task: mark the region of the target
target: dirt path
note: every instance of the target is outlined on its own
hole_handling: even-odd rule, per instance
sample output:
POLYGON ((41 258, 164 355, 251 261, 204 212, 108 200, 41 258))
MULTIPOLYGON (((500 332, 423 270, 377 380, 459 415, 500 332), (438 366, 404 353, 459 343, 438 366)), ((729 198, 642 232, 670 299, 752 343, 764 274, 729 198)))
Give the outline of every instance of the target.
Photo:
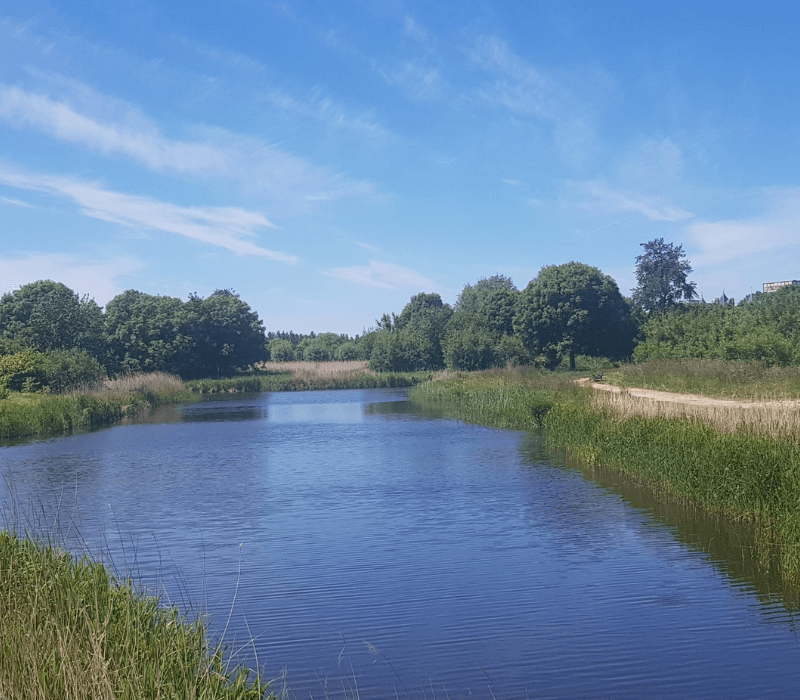
MULTIPOLYGON (((676 403, 699 406, 738 407, 745 408, 782 407, 800 407, 800 400, 795 399, 789 400, 760 401, 752 400, 748 401, 729 399, 721 399, 693 394, 686 394, 628 387, 627 391, 630 396, 652 401, 676 403)), ((595 382, 588 378, 577 380, 583 384, 589 385, 596 390, 620 393, 622 388, 615 385, 595 382)))

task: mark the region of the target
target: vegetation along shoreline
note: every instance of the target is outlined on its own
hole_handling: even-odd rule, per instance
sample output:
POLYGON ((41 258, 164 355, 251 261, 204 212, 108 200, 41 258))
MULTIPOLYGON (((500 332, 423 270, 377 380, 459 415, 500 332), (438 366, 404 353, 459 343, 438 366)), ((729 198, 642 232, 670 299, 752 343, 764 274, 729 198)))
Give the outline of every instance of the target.
MULTIPOLYGON (((626 393, 596 392, 568 376, 531 371, 496 371, 457 374, 415 387, 409 391, 410 401, 440 408, 453 417, 483 425, 522 430, 545 428, 548 443, 587 463, 621 470, 650 484, 654 488, 681 497, 712 512, 752 521, 756 527, 763 565, 776 560, 783 578, 796 584, 800 581, 800 416, 795 406, 776 405, 760 409, 683 406, 675 403, 643 401, 626 393)), ((799 394, 788 396, 785 375, 780 382, 739 383, 739 393, 759 395, 781 392, 784 398, 797 398, 799 394)), ((705 384, 714 385, 717 373, 733 373, 744 368, 722 362, 693 365, 694 378, 683 380, 703 384, 697 376, 698 367, 708 369, 705 384)), ((661 363, 661 383, 679 382, 686 369, 684 362, 661 363)), ((792 385, 800 375, 795 369, 792 385)))
MULTIPOLYGON (((699 301, 682 248, 656 238, 636 259, 637 288, 625 298, 614 280, 595 267, 576 262, 544 266, 523 290, 500 274, 465 285, 452 307, 436 293, 419 292, 397 313, 384 313, 374 326, 353 338, 334 333, 266 332, 259 315, 231 289, 218 289, 204 299, 192 293, 187 300, 129 290, 110 300, 104 309, 58 282, 42 279, 0 297, 0 438, 61 434, 108 425, 161 403, 191 401, 222 393, 410 386, 410 401, 438 407, 456 419, 518 431, 545 429, 547 442, 590 464, 627 472, 654 488, 723 515, 753 522, 757 532, 757 553, 764 567, 776 566, 787 584, 800 584, 800 413, 795 406, 770 402, 800 399, 800 284, 751 295, 736 306, 724 296, 714 305, 699 301), (749 409, 637 399, 628 387, 751 401, 749 409), (574 380, 592 375, 621 388, 617 393, 599 392, 574 380)), ((90 680, 102 695, 120 697, 169 696, 160 691, 144 692, 153 672, 169 677, 159 658, 179 658, 175 687, 196 688, 201 676, 219 680, 219 694, 196 692, 197 697, 260 697, 266 687, 241 669, 228 673, 222 648, 211 648, 200 627, 110 577, 102 567, 75 559, 33 539, 0 532, 0 695, 14 697, 42 695, 24 657, 5 653, 31 644, 51 655, 34 660, 58 684, 47 697, 71 697, 69 686, 90 680), (123 650, 144 637, 142 677, 128 682, 93 664, 102 643, 121 669, 130 667, 123 650), (37 622, 35 637, 15 638, 22 628, 7 611, 20 610, 37 622), (43 609, 44 593, 55 586, 65 596, 43 609), (81 629, 89 635, 82 641, 64 631, 81 629), (112 607, 88 607, 79 601, 93 601, 112 607), (118 618, 128 621, 121 629, 111 628, 118 618)))

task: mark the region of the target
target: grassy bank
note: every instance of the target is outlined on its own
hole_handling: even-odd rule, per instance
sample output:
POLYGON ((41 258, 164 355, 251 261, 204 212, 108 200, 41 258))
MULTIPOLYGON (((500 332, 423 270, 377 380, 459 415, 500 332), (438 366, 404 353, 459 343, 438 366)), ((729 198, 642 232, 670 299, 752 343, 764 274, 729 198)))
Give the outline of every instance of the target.
POLYGON ((0 402, 0 438, 7 438, 65 433, 80 429, 89 429, 118 422, 123 416, 167 402, 191 399, 191 394, 185 391, 179 378, 163 373, 129 375, 77 388, 63 395, 10 392, 0 402))
POLYGON ((226 662, 223 648, 210 643, 203 620, 190 621, 173 608, 160 607, 158 599, 140 594, 129 582, 118 584, 102 565, 85 560, 79 561, 58 549, 0 531, 0 697, 8 700, 102 698, 138 700, 144 698, 182 699, 186 698, 256 700, 264 697, 268 687, 258 675, 240 667, 232 667, 226 662))
POLYGON ((332 389, 358 389, 388 387, 403 387, 412 386, 431 378, 432 372, 386 373, 377 373, 368 369, 366 362, 357 361, 347 362, 290 362, 282 363, 272 362, 259 365, 258 372, 249 375, 223 379, 204 379, 188 381, 185 386, 188 391, 201 394, 235 392, 293 391, 332 389))
POLYGON ((459 419, 487 425, 523 429, 544 425, 550 444, 564 448, 586 462, 622 470, 656 487, 686 499, 713 512, 754 521, 758 525, 760 541, 765 549, 765 561, 775 554, 785 577, 800 582, 800 431, 776 428, 774 416, 754 419, 755 414, 723 415, 714 410, 678 413, 674 406, 637 402, 631 397, 609 398, 574 386, 562 377, 510 372, 492 372, 457 376, 415 387, 409 394, 412 401, 436 405, 459 419))
POLYGON ((253 374, 221 379, 202 379, 183 382, 178 377, 161 372, 127 375, 74 388, 65 394, 6 392, 0 398, 0 438, 9 438, 67 433, 76 430, 93 428, 111 424, 126 416, 161 404, 197 400, 199 395, 221 393, 339 389, 357 389, 387 387, 409 387, 432 378, 432 372, 396 373, 376 373, 369 370, 364 362, 295 362, 291 363, 265 363, 253 374))

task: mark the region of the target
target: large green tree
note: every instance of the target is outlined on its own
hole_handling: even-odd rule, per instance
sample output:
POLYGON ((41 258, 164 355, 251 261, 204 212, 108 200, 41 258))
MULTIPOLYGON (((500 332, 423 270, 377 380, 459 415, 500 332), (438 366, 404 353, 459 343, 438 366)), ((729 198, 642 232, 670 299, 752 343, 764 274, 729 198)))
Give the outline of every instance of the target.
POLYGON ((474 314, 485 322, 487 329, 493 332, 509 335, 513 333, 513 321, 519 292, 510 278, 499 274, 488 278, 481 279, 473 285, 466 285, 459 296, 454 309, 455 313, 474 314))
POLYGON ((267 357, 263 327, 257 314, 233 290, 218 290, 205 299, 193 294, 186 303, 175 297, 149 295, 135 290, 128 290, 110 301, 106 307, 105 332, 109 350, 109 367, 113 372, 136 371, 166 371, 187 378, 224 376, 267 357))
POLYGON ((523 362, 524 353, 519 343, 513 343, 513 322, 519 293, 510 278, 499 274, 480 280, 473 285, 466 285, 457 299, 454 312, 448 324, 442 344, 445 363, 448 368, 470 370, 523 362))
POLYGON ((632 294, 633 303, 645 311, 663 311, 673 308, 683 300, 690 300, 697 297, 695 282, 688 281, 688 276, 692 270, 681 245, 676 246, 670 243, 665 243, 663 237, 641 244, 645 253, 636 257, 636 273, 637 285, 632 294))
POLYGON ((521 293, 514 323, 515 331, 532 356, 542 356, 548 367, 554 367, 565 357, 569 358, 570 368, 575 370, 575 354, 612 357, 625 357, 631 352, 633 336, 629 306, 621 294, 615 281, 595 267, 576 262, 543 267, 537 276, 521 293))
POLYGON ((105 336, 108 347, 108 369, 114 373, 163 371, 183 375, 191 365, 194 341, 190 321, 181 298, 153 295, 133 290, 128 290, 110 300, 105 309, 105 336))
POLYGON ((180 375, 188 377, 215 377, 230 376, 238 368, 243 368, 268 358, 263 325, 258 315, 235 291, 228 289, 218 289, 205 299, 192 294, 185 306, 188 317, 187 331, 192 339, 193 361, 189 367, 184 368, 180 375))
POLYGON ((439 294, 431 293, 420 293, 412 297, 399 316, 389 317, 386 313, 382 318, 372 346, 370 357, 370 366, 377 371, 410 371, 430 369, 438 369, 444 367, 442 343, 447 325, 453 313, 452 307, 443 302, 439 294))
POLYGON ((0 301, 0 340, 8 352, 28 348, 42 352, 58 350, 84 350, 95 356, 102 355, 103 339, 103 314, 99 306, 87 296, 81 297, 64 284, 50 280, 43 280, 25 285, 13 292, 3 295, 0 301))

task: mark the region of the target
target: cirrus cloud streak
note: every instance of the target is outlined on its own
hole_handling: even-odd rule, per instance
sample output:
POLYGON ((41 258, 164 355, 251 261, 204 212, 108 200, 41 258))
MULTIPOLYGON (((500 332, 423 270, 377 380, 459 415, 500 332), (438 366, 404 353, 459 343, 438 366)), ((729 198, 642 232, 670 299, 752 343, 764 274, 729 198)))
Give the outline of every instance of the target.
POLYGON ((394 290, 405 289, 415 289, 419 291, 428 291, 434 288, 433 281, 421 274, 409 268, 375 260, 371 260, 368 265, 335 268, 324 270, 325 274, 340 279, 362 285, 394 290))
POLYGON ((287 263, 297 262, 296 256, 266 249, 242 237, 255 237, 255 229, 274 226, 262 214, 234 207, 186 207, 145 197, 110 191, 96 184, 58 176, 35 174, 24 174, 0 167, 0 183, 14 188, 45 193, 55 197, 66 198, 78 205, 86 216, 129 227, 166 232, 229 250, 240 255, 252 255, 287 263))

